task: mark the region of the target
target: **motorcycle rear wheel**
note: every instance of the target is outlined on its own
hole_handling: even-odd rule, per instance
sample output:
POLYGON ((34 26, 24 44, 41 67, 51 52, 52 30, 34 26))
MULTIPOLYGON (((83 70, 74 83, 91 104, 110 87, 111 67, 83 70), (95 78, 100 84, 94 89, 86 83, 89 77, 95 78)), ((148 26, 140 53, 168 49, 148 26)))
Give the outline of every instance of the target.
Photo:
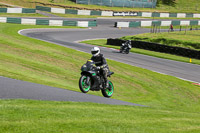
POLYGON ((102 89, 101 91, 103 96, 109 98, 113 95, 114 91, 114 87, 112 82, 110 81, 109 80, 109 85, 106 89, 102 89))
POLYGON ((86 93, 90 90, 91 86, 91 82, 89 80, 89 84, 85 83, 87 82, 87 76, 83 75, 82 75, 79 80, 79 86, 80 90, 84 93, 86 93))

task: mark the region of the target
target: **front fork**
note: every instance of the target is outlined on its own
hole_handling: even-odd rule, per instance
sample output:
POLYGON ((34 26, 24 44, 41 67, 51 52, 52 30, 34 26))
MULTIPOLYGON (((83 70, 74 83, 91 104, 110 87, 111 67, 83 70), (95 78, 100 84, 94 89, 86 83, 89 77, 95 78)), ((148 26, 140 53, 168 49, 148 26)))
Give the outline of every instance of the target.
POLYGON ((87 86, 90 82, 90 78, 91 77, 87 76, 86 82, 87 86))

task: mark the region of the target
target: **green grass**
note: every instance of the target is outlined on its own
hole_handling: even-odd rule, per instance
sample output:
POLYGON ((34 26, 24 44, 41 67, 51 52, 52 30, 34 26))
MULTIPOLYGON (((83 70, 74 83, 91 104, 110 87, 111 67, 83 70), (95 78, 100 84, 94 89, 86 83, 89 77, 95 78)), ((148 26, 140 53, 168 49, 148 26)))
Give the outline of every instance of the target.
POLYGON ((8 8, 11 7, 3 4, 0 4, 0 8, 8 8))
POLYGON ((23 133, 27 132, 32 133, 63 133, 61 132, 70 133, 112 133, 153 133, 157 132, 164 133, 190 133, 188 132, 197 133, 200 131, 199 127, 200 121, 200 115, 197 110, 197 112, 182 112, 174 110, 163 110, 152 108, 139 107, 123 106, 119 106, 98 104, 88 103, 66 102, 41 101, 25 100, 0 100, 0 132, 5 133, 23 133))
MULTIPOLYGON (((135 53, 142 54, 150 56, 154 56, 155 57, 167 59, 179 61, 189 63, 190 61, 190 59, 189 58, 180 56, 174 55, 163 53, 151 51, 137 48, 133 48, 132 47, 131 52, 135 53)), ((105 44, 107 43, 107 40, 105 39, 100 39, 98 40, 92 40, 82 41, 81 43, 89 44, 94 45, 105 47, 108 47, 117 49, 121 48, 118 46, 114 46, 105 44)), ((196 59, 192 59, 192 62, 191 63, 195 64, 199 64, 200 66, 200 60, 196 59)))
POLYGON ((71 18, 96 18, 100 16, 86 15, 82 15, 68 14, 64 14, 54 13, 50 13, 52 14, 60 17, 71 18))
MULTIPOLYGON (((81 65, 85 63, 92 55, 79 52, 72 49, 67 48, 53 44, 33 39, 17 34, 17 31, 21 29, 32 28, 41 28, 45 26, 32 26, 12 24, 1 24, 0 27, 0 47, 0 57, 1 61, 0 70, 0 75, 4 76, 37 83, 53 86, 72 90, 79 91, 78 82, 80 75, 80 69, 81 65)), ((141 96, 146 98, 144 99, 152 99, 151 91, 165 91, 176 86, 182 88, 186 89, 186 86, 191 86, 195 88, 195 86, 192 86, 190 82, 186 82, 169 76, 163 75, 146 70, 110 60, 108 62, 111 70, 115 72, 114 76, 112 78, 116 87, 115 94, 113 98, 127 101, 132 102, 139 102, 144 104, 151 105, 146 100, 138 98, 141 96), (169 84, 165 84, 173 79, 172 86, 169 86, 169 84), (157 84, 163 84, 163 89, 161 86, 157 86, 157 84), (156 81, 153 84, 152 81, 156 81), (184 82, 180 84, 178 82, 184 82), (133 98, 132 95, 136 95, 133 98)), ((98 92, 91 92, 91 94, 102 95, 98 92)), ((159 104, 154 106, 160 107, 163 104, 159 104)))
POLYGON ((160 12, 178 12, 195 13, 199 13, 200 9, 200 7, 198 6, 200 3, 200 1, 194 0, 176 0, 176 2, 175 7, 162 4, 162 3, 154 9, 148 8, 130 8, 110 7, 93 5, 89 5, 77 4, 68 0, 54 0, 54 2, 53 3, 48 0, 23 0, 23 2, 20 1, 22 0, 10 0, 4 1, 6 0, 0 0, 0 2, 2 2, 17 5, 30 8, 35 8, 36 5, 43 5, 55 7, 62 7, 66 8, 83 9, 97 10, 122 11, 141 11, 160 12), (44 4, 34 3, 37 2, 43 3, 44 4))
POLYGON ((199 12, 200 8, 199 3, 200 5, 200 1, 196 0, 175 0, 175 4, 176 2, 175 6, 169 6, 162 4, 161 4, 158 6, 157 7, 158 10, 163 10, 173 12, 186 12, 190 13, 195 12, 199 12))
POLYGON ((149 42, 153 42, 167 45, 172 46, 182 47, 189 48, 197 50, 200 50, 200 30, 191 30, 193 31, 188 31, 164 32, 155 34, 153 33, 138 34, 138 35, 122 37, 122 39, 129 40, 136 40, 149 42))
POLYGON ((48 17, 37 13, 33 14, 35 13, 27 14, 29 13, 0 13, 0 17, 48 17))
MULTIPOLYGON (((116 73, 111 78, 115 87, 115 91, 112 98, 144 105, 151 106, 148 108, 140 107, 118 106, 105 105, 90 103, 62 102, 35 101, 25 100, 0 100, 0 132, 35 132, 121 132, 189 132, 199 132, 199 122, 200 99, 199 101, 200 90, 199 86, 195 86, 190 82, 181 80, 174 77, 160 74, 144 69, 128 65, 111 60, 107 60, 111 70, 116 73)), ((41 84, 80 92, 78 85, 78 81, 80 76, 80 68, 92 55, 71 49, 53 44, 30 38, 17 34, 18 30, 30 28, 49 28, 49 26, 32 26, 13 24, 8 24, 0 23, 0 75, 3 76, 41 84)), ((88 92, 91 94, 102 96, 101 92, 88 92)))

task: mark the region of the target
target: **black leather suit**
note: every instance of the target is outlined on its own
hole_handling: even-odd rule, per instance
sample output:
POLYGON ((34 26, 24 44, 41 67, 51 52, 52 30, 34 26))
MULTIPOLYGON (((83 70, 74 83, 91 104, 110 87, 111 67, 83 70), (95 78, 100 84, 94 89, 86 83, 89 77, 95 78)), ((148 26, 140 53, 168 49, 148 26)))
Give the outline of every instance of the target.
POLYGON ((96 56, 92 56, 91 59, 92 60, 95 62, 95 65, 100 67, 100 74, 102 74, 104 78, 106 84, 107 82, 107 75, 109 70, 106 60, 103 55, 104 54, 100 54, 96 56))

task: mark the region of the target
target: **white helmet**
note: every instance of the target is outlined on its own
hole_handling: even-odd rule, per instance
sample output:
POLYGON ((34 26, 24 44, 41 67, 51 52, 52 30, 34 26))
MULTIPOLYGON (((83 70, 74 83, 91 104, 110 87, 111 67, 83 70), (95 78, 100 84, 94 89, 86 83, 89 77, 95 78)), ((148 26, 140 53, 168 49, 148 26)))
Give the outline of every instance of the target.
POLYGON ((93 47, 91 50, 91 54, 94 56, 96 56, 100 54, 100 49, 97 47, 93 47))

